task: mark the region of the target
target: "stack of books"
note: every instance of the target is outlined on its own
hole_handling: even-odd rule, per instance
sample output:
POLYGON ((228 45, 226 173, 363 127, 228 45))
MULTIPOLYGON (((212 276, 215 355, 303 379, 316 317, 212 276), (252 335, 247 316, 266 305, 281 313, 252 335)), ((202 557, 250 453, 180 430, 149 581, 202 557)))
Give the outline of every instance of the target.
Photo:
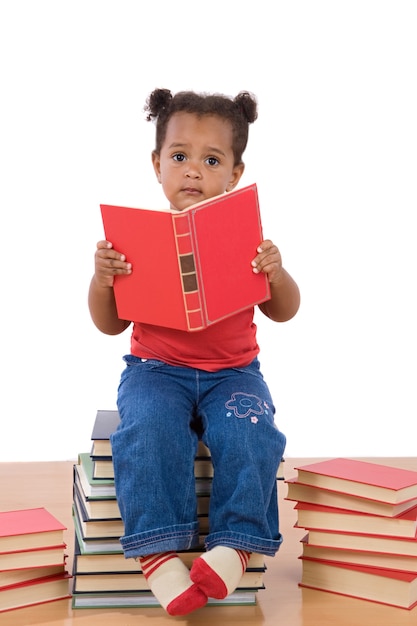
POLYGON ((65 568, 66 557, 65 553, 64 532, 66 528, 53 515, 43 508, 0 512, 0 613, 12 610, 62 599, 70 598, 69 585, 70 577, 65 568))
POLYGON ((336 458, 298 467, 296 478, 287 480, 287 500, 296 501, 297 527, 309 531, 302 539, 302 574, 300 586, 363 599, 406 609, 411 609, 417 605, 417 472, 389 466, 344 458, 336 458))
MULTIPOLYGON (((75 533, 73 571, 72 608, 124 608, 160 606, 149 589, 138 562, 133 559, 125 559, 119 539, 125 532, 116 497, 110 436, 116 429, 120 419, 117 411, 98 410, 92 430, 92 449, 78 454, 78 463, 74 465, 73 502, 73 513, 75 533)), ((197 549, 181 552, 180 556, 188 567, 203 550, 204 538, 208 531, 208 514, 213 470, 209 450, 200 442, 195 462, 196 488, 201 544, 197 549)), ((209 604, 250 605, 256 604, 256 593, 264 587, 264 573, 266 569, 263 555, 253 553, 250 558, 247 568, 236 591, 223 600, 209 599, 209 604)), ((282 463, 279 474, 283 478, 282 463)))

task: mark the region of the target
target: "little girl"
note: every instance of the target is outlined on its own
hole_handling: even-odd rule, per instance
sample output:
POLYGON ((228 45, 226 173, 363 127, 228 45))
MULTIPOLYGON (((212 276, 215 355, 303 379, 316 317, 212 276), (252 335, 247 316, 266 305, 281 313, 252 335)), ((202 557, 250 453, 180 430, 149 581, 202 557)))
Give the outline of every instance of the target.
MULTIPOLYGON (((283 540, 279 530, 276 474, 285 446, 285 437, 276 426, 274 404, 260 370, 253 307, 198 332, 186 332, 118 318, 113 289, 114 277, 140 270, 132 267, 121 250, 114 250, 110 241, 99 241, 95 255, 95 272, 89 289, 89 306, 92 319, 99 330, 107 334, 119 334, 133 324, 131 336, 131 353, 124 357, 126 365, 121 377, 117 401, 121 424, 111 438, 117 497, 125 529, 121 542, 125 556, 137 558, 154 595, 170 615, 185 615, 205 605, 209 597, 223 599, 238 586, 251 552, 274 556, 283 540), (209 515, 209 533, 205 542, 206 551, 195 560, 189 571, 176 552, 197 546, 199 542, 194 472, 194 463, 199 437, 208 446, 214 468, 209 515)), ((247 144, 249 125, 257 119, 257 102, 251 94, 243 91, 233 99, 225 96, 180 92, 173 96, 168 89, 155 89, 147 100, 147 119, 156 121, 156 144, 152 156, 153 167, 172 210, 181 211, 198 202, 235 189, 244 171, 242 156, 247 144)), ((297 312, 300 300, 297 284, 283 267, 279 250, 270 240, 263 240, 254 252, 252 272, 267 274, 272 298, 258 307, 271 320, 281 322, 291 319, 297 312)), ((158 256, 158 240, 153 253, 158 256)))

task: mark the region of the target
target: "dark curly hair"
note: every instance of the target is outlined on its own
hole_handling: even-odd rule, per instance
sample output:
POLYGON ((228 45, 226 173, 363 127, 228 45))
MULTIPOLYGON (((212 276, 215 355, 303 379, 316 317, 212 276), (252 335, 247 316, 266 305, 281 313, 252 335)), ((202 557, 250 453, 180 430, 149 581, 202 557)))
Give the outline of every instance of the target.
POLYGON ((156 139, 155 152, 159 154, 164 141, 169 120, 174 113, 181 112, 193 113, 199 116, 210 115, 216 115, 230 122, 232 127, 233 141, 234 165, 242 164, 242 156, 248 141, 249 124, 254 122, 257 118, 257 102, 254 95, 246 91, 242 91, 233 99, 222 94, 209 94, 186 91, 179 92, 174 95, 167 89, 157 88, 149 95, 144 109, 147 113, 147 121, 156 121, 156 139))

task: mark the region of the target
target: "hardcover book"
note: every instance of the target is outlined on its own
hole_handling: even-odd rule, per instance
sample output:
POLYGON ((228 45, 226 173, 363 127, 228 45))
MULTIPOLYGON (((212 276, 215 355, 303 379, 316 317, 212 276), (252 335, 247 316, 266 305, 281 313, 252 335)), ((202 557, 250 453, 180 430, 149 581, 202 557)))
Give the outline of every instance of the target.
POLYGON ((417 574, 417 560, 415 556, 411 556, 367 550, 367 549, 360 550, 350 549, 344 547, 336 548, 312 544, 306 536, 302 542, 303 547, 302 552, 302 556, 311 558, 317 560, 323 560, 335 562, 341 564, 353 564, 371 567, 417 574))
POLYGON ((91 456, 93 457, 112 458, 112 453, 110 439, 111 434, 116 431, 120 421, 120 417, 117 410, 98 410, 94 422, 91 436, 92 442, 92 449, 91 456))
POLYGON ((255 184, 195 204, 182 211, 147 209, 100 205, 106 239, 113 244, 114 249, 124 254, 132 266, 132 274, 114 277, 114 290, 119 318, 189 331, 196 331, 270 299, 270 288, 266 274, 254 274, 251 264, 257 253, 257 248, 263 239, 257 189, 255 184))
POLYGON ((410 609, 417 605, 417 574, 350 564, 342 564, 302 557, 302 578, 299 586, 334 593, 376 602, 405 609, 410 609))
MULTIPOLYGON (((45 566, 39 567, 24 567, 20 569, 9 569, 0 571, 0 591, 7 589, 9 587, 13 587, 17 585, 34 581, 41 581, 44 579, 65 574, 65 564, 61 563, 60 565, 45 566)), ((0 565, 3 566, 3 565, 0 559, 0 565)))
POLYGON ((74 470, 77 474, 84 493, 88 498, 116 498, 116 493, 114 479, 95 479, 93 476, 93 461, 89 453, 79 453, 78 458, 78 463, 74 465, 74 470))
POLYGON ((114 553, 124 554, 120 542, 119 537, 115 538, 100 538, 88 539, 84 537, 75 506, 73 504, 73 518, 75 534, 75 541, 79 546, 81 554, 116 554, 114 553))
POLYGON ((322 461, 294 468, 298 470, 298 482, 316 487, 342 492, 352 495, 394 504, 417 499, 417 472, 400 468, 352 459, 346 458, 336 458, 322 461))
MULTIPOLYGON (((72 598, 72 608, 77 609, 100 608, 106 609, 113 608, 119 609, 130 608, 157 608, 161 606, 158 601, 152 593, 147 591, 139 592, 122 592, 112 591, 106 593, 102 592, 96 593, 73 593, 72 598)), ((247 605, 252 606, 256 605, 256 600, 257 590, 251 590, 247 591, 235 591, 224 599, 219 601, 210 597, 206 606, 242 606, 247 605)))
POLYGON ((41 548, 29 549, 21 551, 16 551, 0 554, 0 568, 6 570, 26 568, 52 566, 66 563, 65 562, 66 556, 64 552, 66 547, 65 543, 60 545, 41 548))
POLYGON ((393 554, 415 558, 417 567, 417 537, 407 539, 405 538, 395 538, 383 535, 364 535, 356 533, 345 533, 322 530, 310 530, 308 534, 308 543, 312 545, 343 550, 355 550, 384 553, 389 561, 388 555, 393 554))
POLYGON ((124 533, 124 527, 122 519, 97 519, 89 518, 83 506, 83 503, 75 490, 73 499, 74 509, 82 534, 85 539, 119 539, 124 533))
POLYGON ((376 534, 394 537, 415 538, 417 531, 417 506, 394 518, 364 513, 301 502, 298 502, 295 507, 297 514, 297 525, 302 528, 366 534, 376 534))
POLYGON ((105 518, 112 519, 120 519, 121 515, 119 506, 116 497, 90 497, 85 495, 80 481, 78 472, 74 469, 74 484, 73 482, 74 499, 76 496, 83 501, 83 510, 84 508, 89 518, 101 519, 105 518))
POLYGON ((49 512, 44 508, 35 508, 33 509, 26 509, 0 512, 0 553, 16 550, 22 551, 23 550, 57 545, 63 543, 64 532, 67 528, 49 512))
POLYGON ((300 482, 296 478, 286 480, 287 486, 287 500, 293 500, 336 508, 349 509, 353 511, 378 515, 389 517, 394 517, 417 506, 417 499, 393 504, 381 501, 374 500, 348 494, 305 484, 300 482))
POLYGON ((24 583, 17 584, 0 592, 0 613, 11 610, 24 607, 32 606, 62 599, 70 598, 69 581, 71 577, 66 573, 60 575, 45 578, 24 583))

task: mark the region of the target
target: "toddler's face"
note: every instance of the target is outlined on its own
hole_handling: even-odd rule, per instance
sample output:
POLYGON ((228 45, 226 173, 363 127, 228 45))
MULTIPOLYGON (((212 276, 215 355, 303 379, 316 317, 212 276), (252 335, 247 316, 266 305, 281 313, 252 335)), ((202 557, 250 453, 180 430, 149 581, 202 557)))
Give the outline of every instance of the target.
POLYGON ((180 112, 174 114, 168 122, 166 135, 160 154, 153 153, 152 157, 155 171, 172 209, 180 211, 196 203, 231 190, 236 186, 243 172, 243 164, 235 165, 232 147, 232 128, 229 121, 215 115, 198 116, 190 113, 180 112))

